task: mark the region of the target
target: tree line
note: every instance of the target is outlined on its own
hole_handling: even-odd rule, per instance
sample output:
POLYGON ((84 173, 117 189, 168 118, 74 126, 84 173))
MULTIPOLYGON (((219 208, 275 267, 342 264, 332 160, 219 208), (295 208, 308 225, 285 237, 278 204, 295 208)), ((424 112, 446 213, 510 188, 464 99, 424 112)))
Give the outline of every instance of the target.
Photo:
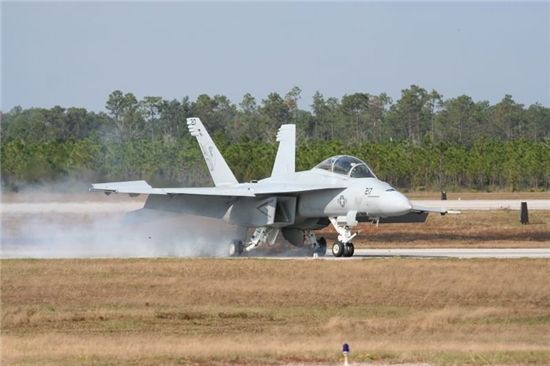
POLYGON ((510 94, 494 105, 484 101, 475 101, 467 95, 445 99, 436 91, 412 85, 395 102, 386 94, 355 93, 336 98, 315 93, 309 110, 299 109, 301 90, 295 87, 286 94, 271 93, 259 102, 250 94, 245 94, 238 105, 222 95, 200 95, 194 101, 189 98, 166 100, 160 97, 147 96, 138 101, 134 94, 115 90, 108 96, 104 112, 95 112, 80 108, 15 108, 1 115, 1 170, 3 187, 11 188, 23 183, 43 183, 69 178, 87 182, 138 179, 146 179, 157 185, 193 185, 209 183, 209 176, 198 146, 187 130, 185 119, 192 116, 200 116, 239 180, 246 181, 269 176, 276 150, 275 133, 282 123, 297 124, 297 169, 308 169, 329 156, 343 153, 357 156, 367 162, 379 177, 400 188, 413 189, 550 189, 550 109, 540 104, 525 106, 514 101, 510 94))

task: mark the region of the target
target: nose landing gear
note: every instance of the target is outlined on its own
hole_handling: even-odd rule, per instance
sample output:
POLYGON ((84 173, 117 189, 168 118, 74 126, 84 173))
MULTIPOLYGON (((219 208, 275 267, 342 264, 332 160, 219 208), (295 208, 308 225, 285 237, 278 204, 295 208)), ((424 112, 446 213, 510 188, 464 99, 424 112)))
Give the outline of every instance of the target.
POLYGON ((354 253, 354 246, 351 240, 358 234, 356 233, 352 234, 351 227, 357 225, 357 221, 354 220, 355 214, 353 214, 353 219, 351 220, 347 217, 333 217, 329 218, 333 226, 338 234, 338 240, 334 244, 332 248, 332 252, 335 257, 352 257, 354 253))
POLYGON ((333 244, 332 250, 332 254, 336 257, 352 257, 354 253, 354 247, 353 243, 349 242, 348 243, 344 243, 340 241, 338 241, 333 244))
POLYGON ((352 257, 354 253, 354 247, 353 243, 350 242, 345 245, 344 252, 343 256, 346 257, 352 257))

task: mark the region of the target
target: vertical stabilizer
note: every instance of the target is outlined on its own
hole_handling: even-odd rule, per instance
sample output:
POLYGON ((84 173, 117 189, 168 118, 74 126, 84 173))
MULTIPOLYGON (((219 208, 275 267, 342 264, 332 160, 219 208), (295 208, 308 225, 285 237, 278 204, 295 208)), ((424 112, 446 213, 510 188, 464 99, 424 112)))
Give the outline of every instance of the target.
POLYGON ((296 172, 295 171, 295 124, 286 124, 281 126, 277 134, 277 140, 279 144, 271 176, 281 176, 296 172))
POLYGON ((196 137, 212 178, 214 182, 215 186, 227 185, 232 184, 237 184, 238 182, 221 154, 206 130, 204 126, 199 118, 187 118, 187 124, 191 135, 196 137))

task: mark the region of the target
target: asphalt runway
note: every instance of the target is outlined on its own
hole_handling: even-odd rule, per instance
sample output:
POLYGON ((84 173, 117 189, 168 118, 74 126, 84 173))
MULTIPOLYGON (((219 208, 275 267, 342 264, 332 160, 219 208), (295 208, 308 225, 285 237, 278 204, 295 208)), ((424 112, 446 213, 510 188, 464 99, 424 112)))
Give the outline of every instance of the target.
MULTIPOLYGON (((518 248, 511 249, 507 248, 503 249, 484 249, 452 248, 445 248, 441 249, 355 249, 354 258, 377 257, 404 257, 427 258, 441 257, 448 258, 550 258, 550 248, 534 248, 524 249, 518 248)), ((331 256, 331 252, 326 254, 331 256)))
MULTIPOLYGON (((13 235, 6 235, 7 230, 0 234, 0 241, 1 247, 0 258, 13 258, 106 257, 153 257, 165 254, 147 250, 137 251, 132 247, 132 251, 115 251, 120 245, 113 246, 106 245, 100 250, 94 247, 83 247, 85 255, 73 252, 69 246, 64 246, 67 250, 61 253, 55 251, 56 247, 51 245, 51 242, 75 241, 90 240, 90 235, 78 235, 73 227, 64 228, 63 225, 46 225, 42 227, 32 220, 30 225, 26 224, 22 233, 18 232, 13 235), (31 245, 45 231, 53 239, 42 240, 39 246, 31 245), (51 236, 52 226, 56 235, 51 236), (16 235, 25 234, 22 238, 16 235)), ((83 201, 85 202, 21 202, 7 203, 3 202, 0 206, 0 213, 2 217, 3 229, 9 229, 5 224, 11 220, 15 222, 39 215, 60 214, 62 218, 67 215, 78 214, 92 215, 90 217, 101 217, 106 214, 123 214, 143 207, 143 201, 105 202, 83 201)), ((550 244, 548 248, 512 249, 469 249, 465 248, 417 249, 356 249, 353 259, 390 257, 431 258, 550 258, 550 244)), ((420 200, 413 202, 419 205, 430 207, 445 207, 452 210, 519 210, 522 200, 420 200)), ((530 210, 550 210, 550 200, 526 200, 530 210)), ((306 259, 311 257, 292 254, 285 256, 273 256, 265 253, 265 258, 306 259)), ((104 231, 103 224, 88 230, 94 234, 93 243, 97 244, 101 237, 97 238, 96 231, 104 231)), ((349 260, 347 258, 334 258, 329 250, 324 258, 329 259, 349 260)), ((251 253, 250 257, 264 258, 264 253, 251 253)), ((174 255, 184 257, 191 254, 186 253, 174 253, 174 255)))
MULTIPOLYGON (((137 201, 115 202, 95 202, 91 201, 79 202, 42 202, 32 203, 28 202, 8 203, 2 203, 0 206, 0 213, 9 214, 44 213, 107 213, 126 212, 139 209, 143 207, 143 201, 135 200, 137 201)), ((540 199, 532 199, 530 200, 447 200, 443 201, 439 200, 410 200, 416 205, 435 208, 442 207, 452 210, 520 210, 521 202, 527 202, 529 210, 550 210, 550 200, 540 199)))
MULTIPOLYGON (((256 255, 252 251, 249 256, 227 258, 234 260, 246 258, 255 259, 305 260, 353 260, 397 257, 398 258, 415 258, 419 259, 440 258, 470 259, 493 258, 509 259, 518 258, 550 258, 550 248, 529 248, 507 249, 478 249, 456 248, 447 248, 443 249, 356 249, 353 257, 349 258, 339 257, 341 258, 334 257, 330 251, 327 252, 325 257, 295 256, 279 255, 266 255, 268 256, 256 255)), ((75 256, 47 256, 42 253, 37 256, 37 251, 32 248, 25 250, 10 248, 3 248, 0 259, 33 258, 75 258, 75 256)), ((109 256, 85 256, 82 258, 112 258, 109 256)), ((139 258, 143 256, 132 257, 127 258, 139 258)))
POLYGON ((528 199, 524 200, 443 200, 411 200, 412 203, 420 206, 429 207, 443 207, 452 210, 520 210, 521 206, 521 202, 527 202, 528 210, 550 210, 550 200, 540 199, 528 199))
POLYGON ((268 254, 259 249, 260 254, 254 251, 243 257, 248 258, 275 259, 286 260, 363 260, 385 258, 398 258, 421 259, 439 258, 456 259, 481 259, 485 258, 502 259, 527 258, 550 258, 550 247, 548 248, 493 248, 489 249, 467 248, 459 248, 409 249, 355 249, 355 253, 353 257, 349 258, 341 257, 334 257, 329 249, 324 257, 312 257, 304 253, 286 255, 268 254))

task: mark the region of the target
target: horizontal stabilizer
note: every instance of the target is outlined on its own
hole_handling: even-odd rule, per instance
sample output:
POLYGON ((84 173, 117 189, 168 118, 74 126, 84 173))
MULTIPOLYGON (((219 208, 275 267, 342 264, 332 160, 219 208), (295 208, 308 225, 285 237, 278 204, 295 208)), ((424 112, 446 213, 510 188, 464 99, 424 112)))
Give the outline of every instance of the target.
POLYGON ((102 191, 106 193, 119 193, 142 194, 150 194, 153 189, 147 182, 143 180, 137 181, 128 181, 118 182, 100 183, 92 184, 90 191, 102 191))

